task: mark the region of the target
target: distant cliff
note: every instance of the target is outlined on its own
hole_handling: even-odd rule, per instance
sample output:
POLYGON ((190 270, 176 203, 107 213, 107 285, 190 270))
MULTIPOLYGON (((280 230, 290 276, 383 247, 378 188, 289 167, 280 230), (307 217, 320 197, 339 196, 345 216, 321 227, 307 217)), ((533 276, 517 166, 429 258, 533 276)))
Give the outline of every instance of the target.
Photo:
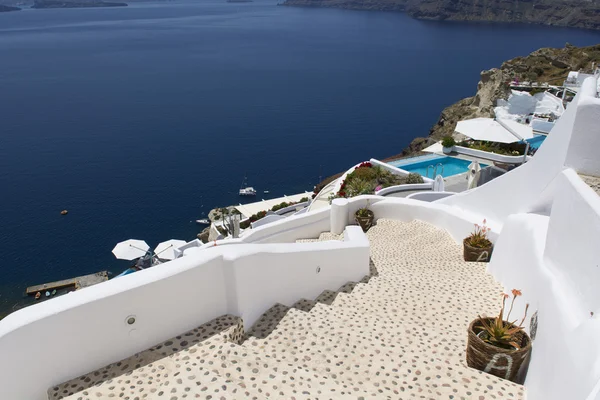
POLYGON ((419 19, 436 20, 471 21, 485 21, 540 24, 547 25, 564 26, 591 29, 600 29, 600 3, 596 0, 589 1, 571 0, 538 0, 534 1, 504 0, 286 0, 282 5, 295 6, 322 7, 330 7, 360 10, 395 11, 403 11, 412 17, 419 19))
POLYGON ((591 29, 600 29, 600 3, 592 1, 539 0, 533 1, 503 0, 420 0, 410 2, 405 11, 414 18, 438 20, 511 22, 563 26, 591 29))
POLYGON ((76 8, 99 7, 118 7, 127 6, 127 3, 114 2, 110 2, 91 0, 35 0, 32 8, 42 9, 45 8, 76 8))
POLYGON ((521 81, 528 81, 561 85, 571 70, 591 70, 593 64, 600 65, 600 44, 588 47, 576 47, 568 44, 563 48, 541 48, 524 57, 517 57, 511 60, 504 62, 500 68, 482 71, 475 96, 462 99, 443 110, 437 122, 431 129, 428 137, 416 137, 402 153, 387 159, 392 159, 413 154, 434 143, 443 137, 453 133, 457 122, 461 120, 480 117, 494 117, 493 110, 498 99, 507 99, 510 93, 509 83, 516 77, 521 81))
POLYGON ((0 12, 18 11, 21 10, 20 8, 16 7, 9 6, 0 4, 0 12))

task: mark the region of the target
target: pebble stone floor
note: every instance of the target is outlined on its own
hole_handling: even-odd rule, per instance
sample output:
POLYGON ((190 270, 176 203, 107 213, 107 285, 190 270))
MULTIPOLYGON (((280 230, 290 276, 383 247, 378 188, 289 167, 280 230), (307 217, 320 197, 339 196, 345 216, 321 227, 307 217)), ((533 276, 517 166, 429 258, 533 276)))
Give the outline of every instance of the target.
MULTIPOLYGON (((461 249, 446 232, 419 221, 407 223, 381 219, 368 232, 371 248, 371 275, 357 283, 349 283, 335 291, 326 291, 316 299, 301 299, 292 307, 276 304, 244 335, 242 321, 233 316, 224 316, 135 356, 47 390, 49 399, 122 399, 131 400, 154 399, 363 399, 523 399, 524 387, 469 368, 465 363, 466 329, 470 321, 479 314, 492 315, 498 311, 502 287, 486 272, 485 264, 463 262, 461 249)), ((320 240, 335 240, 340 238, 330 234, 322 234, 320 240)))

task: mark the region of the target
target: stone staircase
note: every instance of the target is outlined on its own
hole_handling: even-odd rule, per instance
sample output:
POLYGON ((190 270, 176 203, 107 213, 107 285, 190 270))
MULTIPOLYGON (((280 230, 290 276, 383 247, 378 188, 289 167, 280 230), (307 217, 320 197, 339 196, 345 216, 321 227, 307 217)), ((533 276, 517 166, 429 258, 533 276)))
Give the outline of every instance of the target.
MULTIPOLYGON (((244 336, 240 318, 224 316, 144 352, 48 390, 49 399, 93 399, 104 398, 177 400, 186 398, 221 399, 354 399, 358 398, 425 399, 521 399, 524 395, 522 386, 468 368, 465 361, 466 327, 478 314, 495 314, 499 309, 501 287, 485 270, 485 264, 463 262, 460 247, 443 231, 419 221, 407 223, 380 219, 368 233, 371 247, 371 275, 357 283, 349 283, 335 291, 325 291, 316 299, 302 299, 291 307, 277 304, 267 311, 244 336)), ((340 240, 338 236, 323 233, 319 240, 340 240)))

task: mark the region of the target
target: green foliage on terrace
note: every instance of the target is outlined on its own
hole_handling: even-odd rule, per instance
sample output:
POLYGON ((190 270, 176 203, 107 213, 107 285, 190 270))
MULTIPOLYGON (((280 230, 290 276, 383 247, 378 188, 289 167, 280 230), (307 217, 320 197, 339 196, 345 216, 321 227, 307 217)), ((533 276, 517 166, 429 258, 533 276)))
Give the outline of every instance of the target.
POLYGON ((524 155, 525 147, 526 145, 522 143, 516 143, 508 144, 492 142, 480 141, 465 141, 458 143, 459 146, 493 153, 505 155, 514 156, 524 155))
POLYGON ((339 190, 336 194, 331 196, 330 200, 342 197, 347 198, 367 194, 374 194, 375 192, 387 187, 405 184, 419 183, 423 183, 423 178, 418 174, 412 173, 405 177, 392 174, 390 171, 378 166, 373 166, 371 163, 367 162, 362 164, 351 173, 347 175, 339 190))
MULTIPOLYGON (((254 214, 247 220, 240 223, 240 228, 244 229, 248 228, 251 224, 251 223, 263 218, 267 215, 267 211, 261 211, 255 214, 254 214)), ((271 211, 275 212, 279 210, 290 206, 309 201, 309 197, 303 197, 297 202, 283 202, 272 207, 270 210, 271 211)))

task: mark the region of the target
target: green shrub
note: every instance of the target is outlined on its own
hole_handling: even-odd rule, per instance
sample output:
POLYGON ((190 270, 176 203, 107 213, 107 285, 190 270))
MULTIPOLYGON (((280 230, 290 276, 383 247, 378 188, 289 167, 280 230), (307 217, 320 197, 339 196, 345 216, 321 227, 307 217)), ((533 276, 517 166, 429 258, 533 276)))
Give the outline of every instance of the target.
POLYGON ((308 197, 304 197, 302 198, 301 198, 299 202, 302 203, 309 201, 309 198, 308 197))
POLYGON ((411 173, 407 176, 406 181, 406 183, 409 184, 413 184, 424 183, 424 181, 421 175, 417 173, 411 173))
POLYGON ((446 148, 447 148, 455 146, 456 143, 453 137, 451 136, 445 136, 442 140, 442 146, 446 148))
POLYGON ((377 172, 375 168, 363 167, 362 168, 358 168, 353 171, 348 177, 352 179, 367 180, 372 180, 376 179, 377 175, 377 172))

